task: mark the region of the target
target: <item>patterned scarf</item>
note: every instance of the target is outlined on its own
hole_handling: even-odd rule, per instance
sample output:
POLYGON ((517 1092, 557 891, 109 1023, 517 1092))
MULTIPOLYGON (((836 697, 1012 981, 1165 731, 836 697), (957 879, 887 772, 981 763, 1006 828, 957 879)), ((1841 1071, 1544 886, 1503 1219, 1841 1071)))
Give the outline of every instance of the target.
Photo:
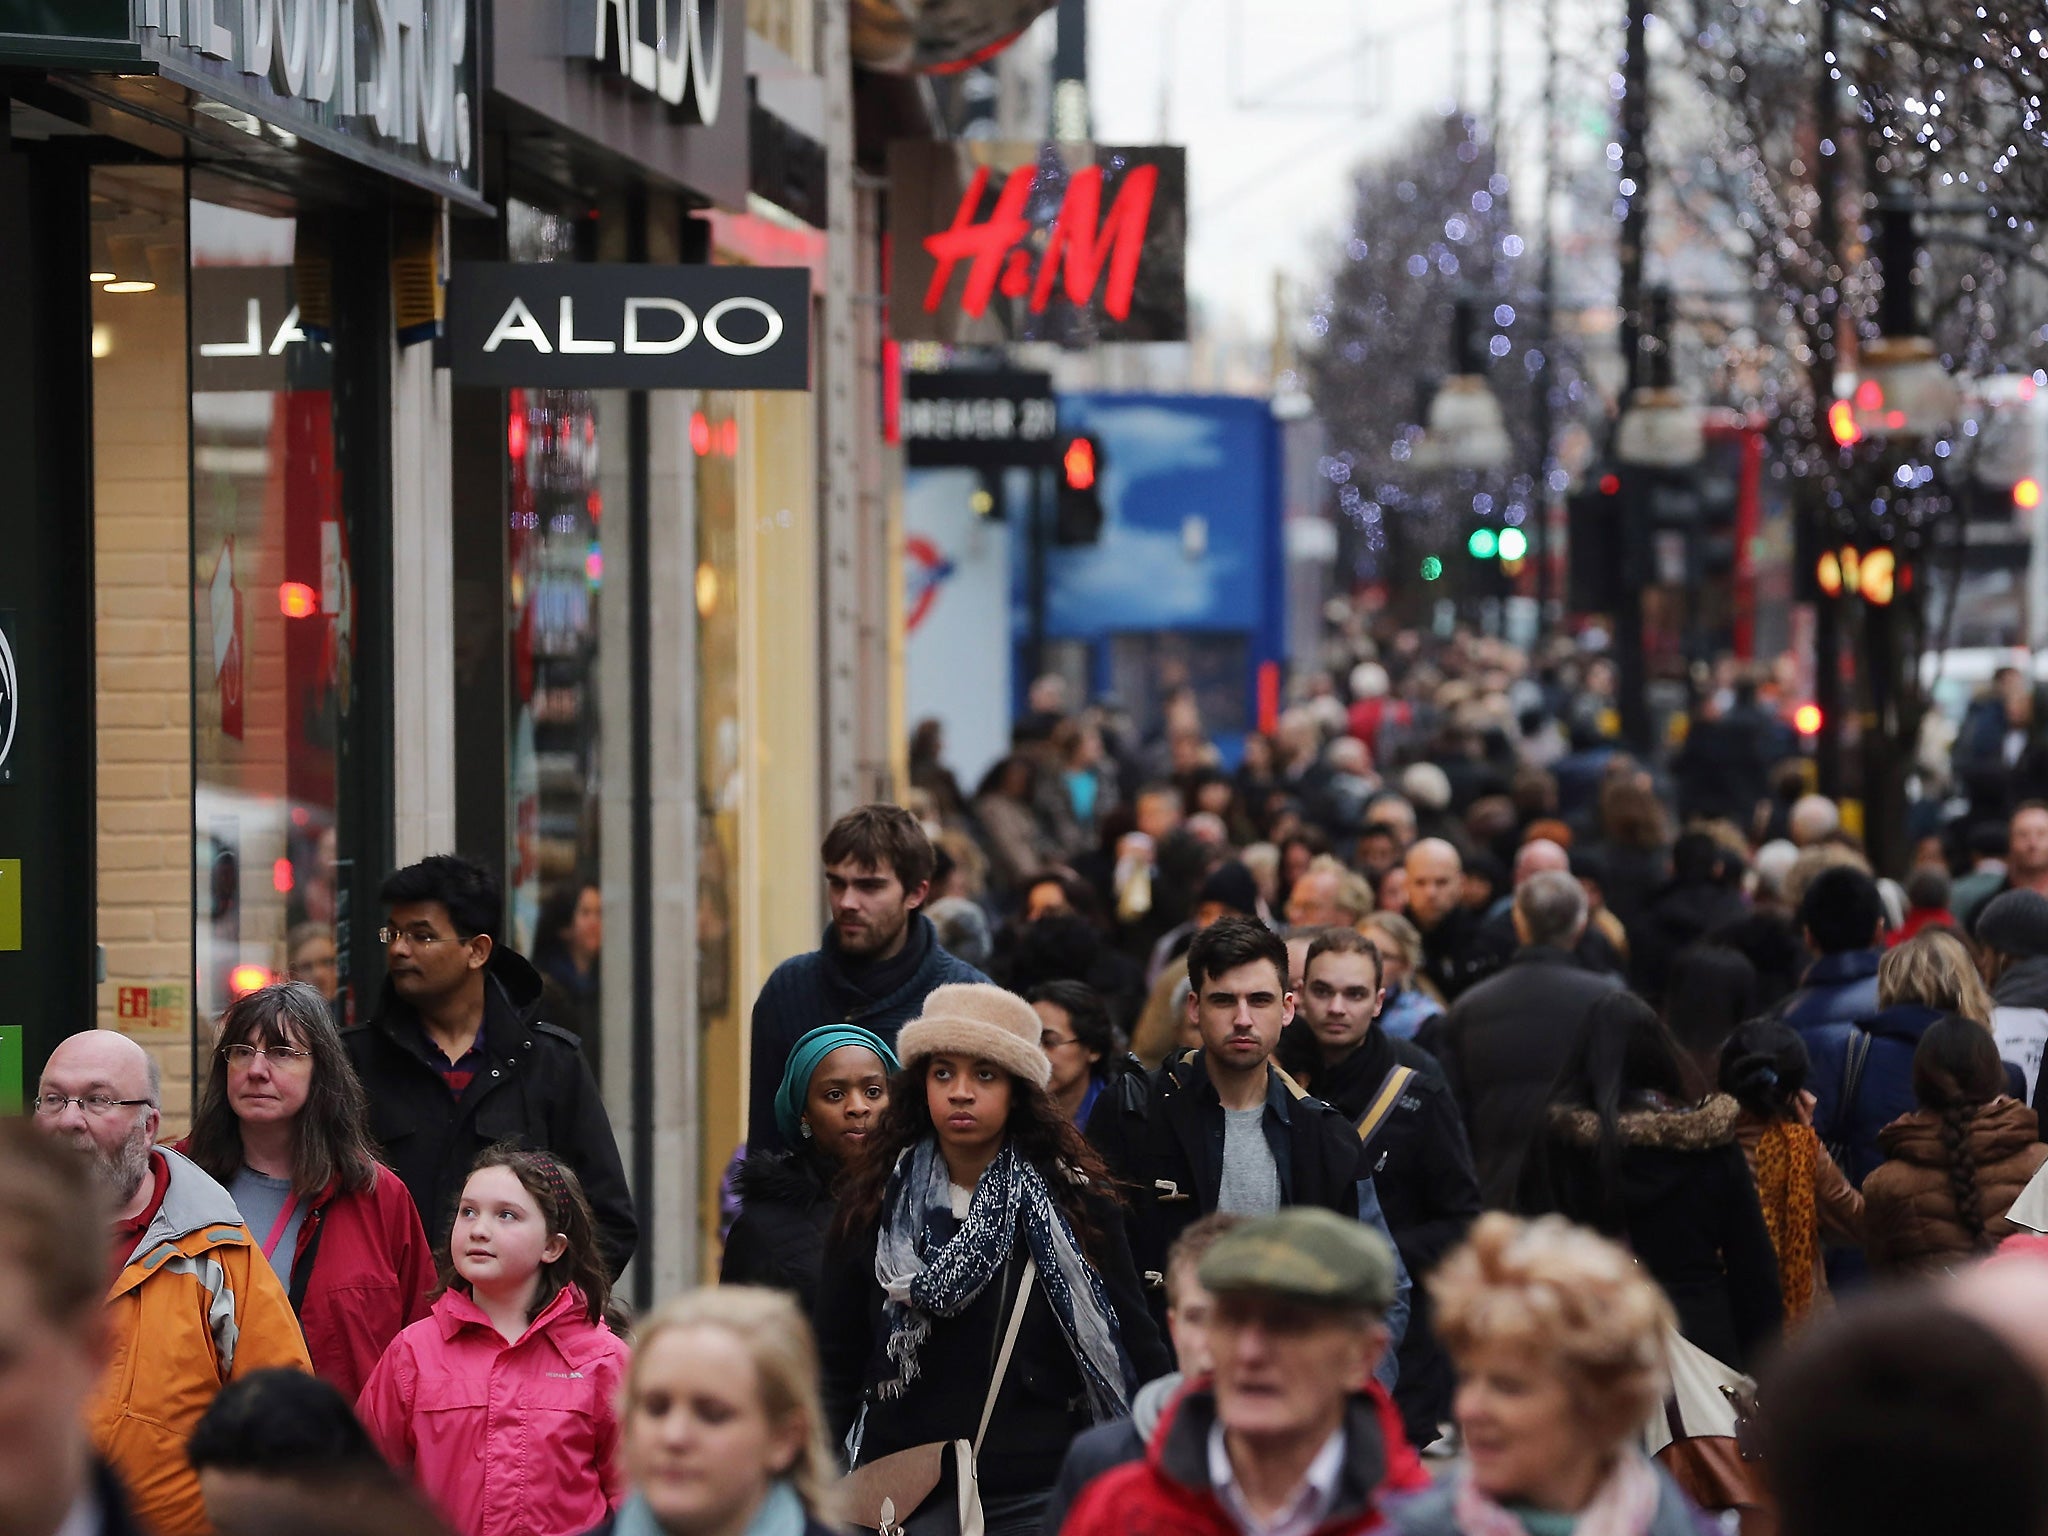
MULTIPOLYGON (((1660 1485, 1646 1458, 1625 1450, 1590 1502, 1575 1518, 1572 1536, 1646 1536, 1658 1511, 1660 1485)), ((1463 1536, 1526 1536, 1526 1526, 1512 1511, 1487 1495, 1467 1476, 1461 1482, 1454 1497, 1453 1510, 1457 1527, 1463 1536)))
POLYGON ((1777 1259, 1787 1324, 1803 1320, 1813 1307, 1817 1232, 1815 1177, 1819 1152, 1819 1138, 1809 1125, 1779 1121, 1766 1128, 1756 1146, 1755 1178, 1762 1210, 1777 1259))
POLYGON ((1008 1141, 980 1177, 965 1221, 954 1223, 949 1176, 935 1136, 928 1136, 900 1155, 887 1187, 876 1255, 876 1277, 886 1294, 887 1356, 899 1373, 878 1389, 882 1400, 899 1399, 920 1373, 919 1353, 930 1334, 933 1318, 957 1318, 1008 1265, 1020 1220, 1044 1290, 1084 1378, 1094 1423, 1126 1415, 1134 1373, 1120 1345, 1115 1311, 1098 1274, 1083 1255, 1068 1220, 1054 1202, 1042 1173, 1008 1141))

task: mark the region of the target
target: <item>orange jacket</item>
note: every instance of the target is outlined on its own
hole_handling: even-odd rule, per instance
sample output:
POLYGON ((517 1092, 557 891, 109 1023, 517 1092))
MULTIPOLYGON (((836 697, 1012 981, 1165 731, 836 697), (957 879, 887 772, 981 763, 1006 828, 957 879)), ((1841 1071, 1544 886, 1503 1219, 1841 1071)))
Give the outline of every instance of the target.
POLYGON ((284 1289, 242 1221, 228 1192, 179 1153, 158 1147, 172 1170, 163 1203, 110 1289, 107 1314, 113 1338, 113 1354, 87 1415, 95 1446, 126 1486, 137 1523, 160 1536, 211 1536, 198 1484, 184 1452, 189 1435, 222 1386, 260 1369, 282 1366, 310 1370, 308 1354, 284 1289))

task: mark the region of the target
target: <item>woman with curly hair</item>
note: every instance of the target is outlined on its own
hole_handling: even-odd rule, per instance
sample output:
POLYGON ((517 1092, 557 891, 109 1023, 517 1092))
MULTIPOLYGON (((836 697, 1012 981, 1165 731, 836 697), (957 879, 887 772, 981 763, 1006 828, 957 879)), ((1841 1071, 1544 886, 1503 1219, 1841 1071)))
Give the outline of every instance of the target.
POLYGON ((1665 1340, 1674 1320, 1669 1301, 1624 1249, 1555 1216, 1529 1221, 1489 1212, 1430 1278, 1436 1330, 1459 1370, 1455 1412, 1465 1445, 1465 1472, 1394 1512, 1395 1526, 1409 1536, 1514 1536, 1567 1531, 1617 1536, 1694 1536, 1696 1515, 1682 1492, 1639 1448, 1641 1432, 1670 1390, 1665 1340))
POLYGON ((2035 1111, 2006 1095, 2006 1073, 1993 1037, 1979 1023, 1949 1014, 1925 1030, 1913 1058, 1913 1089, 1918 1108, 1887 1125, 1878 1138, 1888 1159, 1865 1180, 1866 1252, 1875 1272, 1894 1275, 1943 1271, 1988 1252, 2016 1229, 2006 1214, 2022 1190, 2048 1159, 2035 1111))
POLYGON ((1080 1429, 1128 1414, 1134 1388, 1171 1368, 1142 1295, 1105 1165, 1049 1094, 1053 1066, 1041 1046, 1042 1019, 1025 1000, 989 984, 952 984, 935 989, 895 1043, 903 1067, 890 1084, 889 1103, 869 1146, 842 1183, 840 1213, 827 1247, 815 1316, 827 1416, 855 1471, 891 1454, 938 1442, 966 1440, 977 1447, 977 1477, 988 1536, 1036 1532, 1067 1447, 1080 1429), (996 1367, 1021 1300, 1021 1320, 1005 1370, 996 1367))

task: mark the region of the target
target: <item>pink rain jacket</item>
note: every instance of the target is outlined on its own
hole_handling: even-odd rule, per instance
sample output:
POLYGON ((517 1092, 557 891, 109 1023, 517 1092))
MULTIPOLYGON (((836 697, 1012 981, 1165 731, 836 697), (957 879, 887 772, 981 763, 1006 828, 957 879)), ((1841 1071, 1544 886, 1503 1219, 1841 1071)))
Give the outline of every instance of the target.
POLYGON ((615 1405, 630 1351, 610 1330, 586 1320, 584 1295, 572 1284, 556 1296, 518 1341, 507 1344, 468 1294, 451 1290, 434 1302, 429 1315, 401 1331, 380 1359, 356 1404, 359 1417, 392 1466, 410 1473, 460 1536, 577 1536, 602 1522, 623 1498, 615 1405))

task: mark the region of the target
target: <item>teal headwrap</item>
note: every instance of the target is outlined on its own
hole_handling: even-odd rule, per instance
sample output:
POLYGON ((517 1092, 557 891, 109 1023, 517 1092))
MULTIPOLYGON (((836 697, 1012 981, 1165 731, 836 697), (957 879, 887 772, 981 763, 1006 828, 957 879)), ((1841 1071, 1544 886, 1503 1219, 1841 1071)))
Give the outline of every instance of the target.
POLYGON ((835 1024, 816 1028, 803 1035, 792 1049, 774 1104, 777 1125, 786 1143, 793 1148, 800 1143, 801 1123, 811 1078, 819 1063, 833 1051, 846 1046, 858 1046, 875 1053, 889 1074, 900 1070, 900 1064, 888 1044, 869 1030, 850 1024, 835 1024))

